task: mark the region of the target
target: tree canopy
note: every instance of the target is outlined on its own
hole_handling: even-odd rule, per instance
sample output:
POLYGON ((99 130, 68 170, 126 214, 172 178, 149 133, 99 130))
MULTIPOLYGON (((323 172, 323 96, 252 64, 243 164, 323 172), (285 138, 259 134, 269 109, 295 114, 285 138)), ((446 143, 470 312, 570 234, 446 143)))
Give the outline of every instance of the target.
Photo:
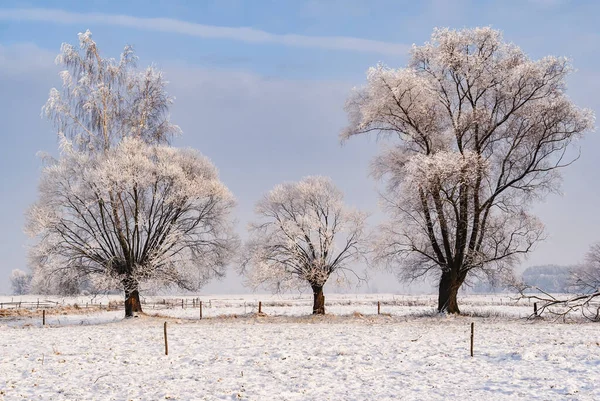
POLYGON ((593 112, 575 106, 565 93, 565 79, 573 69, 567 59, 553 56, 531 61, 517 45, 504 42, 500 32, 487 27, 461 30, 435 29, 429 42, 422 46, 413 46, 406 68, 394 69, 379 65, 368 70, 366 86, 354 91, 346 103, 350 123, 341 135, 343 140, 373 131, 383 137, 396 140, 374 162, 374 174, 388 182, 382 202, 390 217, 389 223, 382 226, 378 247, 378 261, 399 269, 400 278, 412 279, 432 274, 440 278, 438 310, 459 313, 456 293, 469 275, 484 273, 491 279, 508 272, 520 256, 531 251, 535 243, 544 237, 542 223, 528 211, 532 201, 558 188, 561 168, 569 165, 578 156, 569 150, 570 145, 594 126, 593 112))

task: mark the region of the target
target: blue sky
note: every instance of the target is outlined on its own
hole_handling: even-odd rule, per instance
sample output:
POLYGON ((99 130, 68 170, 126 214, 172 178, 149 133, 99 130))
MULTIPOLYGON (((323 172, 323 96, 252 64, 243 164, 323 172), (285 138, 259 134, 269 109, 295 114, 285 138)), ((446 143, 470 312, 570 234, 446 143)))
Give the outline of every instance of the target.
MULTIPOLYGON (((462 28, 489 25, 504 32, 505 39, 522 47, 534 59, 550 54, 572 57, 577 72, 569 79, 569 94, 577 104, 600 112, 600 31, 597 18, 600 13, 600 3, 593 1, 544 0, 518 1, 425 1, 359 0, 251 1, 231 0, 209 1, 3 1, 0 5, 0 115, 1 126, 0 167, 0 293, 9 292, 8 275, 13 268, 25 269, 27 238, 22 232, 25 210, 35 199, 41 163, 34 154, 40 150, 56 152, 56 137, 50 124, 39 117, 50 88, 60 84, 53 60, 63 42, 77 43, 77 33, 90 29, 104 56, 117 57, 125 44, 133 44, 143 65, 154 63, 164 70, 171 83, 168 90, 177 99, 172 111, 173 120, 182 127, 184 134, 173 144, 197 148, 215 162, 223 179, 238 198, 238 230, 242 235, 257 198, 278 183, 312 174, 330 175, 343 190, 349 203, 374 214, 373 222, 382 217, 377 211, 377 184, 368 177, 369 163, 379 146, 373 138, 359 138, 340 147, 337 135, 345 123, 344 101, 352 87, 363 84, 367 68, 379 62, 395 67, 404 66, 409 46, 427 41, 434 27, 462 28)), ((581 159, 564 173, 563 196, 552 195, 534 208, 547 226, 548 237, 522 266, 550 263, 566 264, 578 262, 592 242, 600 240, 600 181, 599 140, 594 132, 581 142, 581 159)), ((385 274, 375 274, 369 289, 381 291, 402 291, 408 289, 385 274)), ((241 291, 240 280, 233 275, 223 282, 211 284, 205 291, 220 292, 241 291)))

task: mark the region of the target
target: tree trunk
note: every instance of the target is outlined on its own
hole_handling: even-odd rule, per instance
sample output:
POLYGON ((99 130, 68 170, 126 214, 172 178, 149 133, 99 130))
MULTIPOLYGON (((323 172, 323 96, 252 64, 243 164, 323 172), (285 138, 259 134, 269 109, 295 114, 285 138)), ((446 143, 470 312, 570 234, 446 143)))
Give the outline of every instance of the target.
POLYGON ((439 286, 438 308, 438 312, 443 313, 445 312, 453 314, 460 314, 460 312, 457 301, 457 294, 462 282, 452 270, 443 271, 440 279, 439 286))
POLYGON ((132 279, 124 281, 125 301, 125 317, 134 317, 134 313, 142 312, 142 309, 139 296, 138 286, 136 281, 132 279))
POLYGON ((324 315, 325 313, 325 300, 323 292, 323 286, 314 285, 312 286, 314 297, 313 310, 313 314, 318 315, 324 315))

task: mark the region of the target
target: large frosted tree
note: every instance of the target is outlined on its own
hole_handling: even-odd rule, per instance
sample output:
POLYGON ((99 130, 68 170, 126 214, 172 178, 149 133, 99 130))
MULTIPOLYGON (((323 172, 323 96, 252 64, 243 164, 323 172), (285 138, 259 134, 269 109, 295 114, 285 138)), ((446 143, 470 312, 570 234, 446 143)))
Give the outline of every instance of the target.
POLYGON ((379 261, 399 270, 400 278, 409 280, 429 275, 439 278, 438 310, 458 314, 457 291, 470 276, 483 274, 492 279, 509 271, 519 257, 531 251, 536 242, 543 238, 543 226, 529 211, 531 202, 558 188, 561 168, 569 165, 576 157, 576 152, 569 151, 570 145, 593 127, 594 117, 590 111, 577 108, 565 94, 565 80, 572 68, 568 59, 553 57, 532 60, 516 45, 504 42, 500 32, 489 28, 459 30, 435 29, 430 41, 422 46, 413 46, 406 68, 392 69, 379 65, 369 70, 366 85, 354 91, 347 102, 349 125, 341 134, 342 139, 373 132, 393 141, 374 162, 374 174, 388 183, 382 200, 390 218, 382 227, 377 248, 379 261))
POLYGON ((148 283, 163 286, 174 285, 187 290, 196 290, 213 277, 223 275, 237 242, 232 226, 231 212, 234 205, 233 197, 220 181, 212 163, 193 150, 182 150, 163 145, 149 145, 137 138, 126 138, 109 151, 100 155, 91 155, 73 149, 68 142, 64 143, 61 158, 44 169, 39 190, 41 198, 28 212, 29 232, 40 240, 31 251, 36 285, 44 286, 76 280, 90 282, 96 288, 122 288, 125 294, 127 316, 141 310, 139 299, 140 284, 148 283))
POLYGON ((310 287, 314 294, 313 314, 325 314, 325 306, 323 288, 331 275, 337 275, 338 280, 345 281, 351 275, 359 279, 364 279, 354 263, 364 259, 365 251, 365 223, 366 215, 350 208, 343 203, 343 195, 329 178, 314 176, 305 178, 298 182, 285 183, 277 186, 266 195, 256 206, 256 213, 259 220, 250 224, 250 237, 245 247, 242 269, 252 286, 269 285, 276 291, 284 289, 310 287))
POLYGON ((138 73, 134 67, 135 58, 130 47, 126 47, 119 61, 102 58, 89 32, 80 35, 79 49, 65 43, 56 61, 67 68, 62 73, 63 91, 53 89, 43 111, 56 125, 62 152, 58 160, 51 160, 42 173, 39 201, 28 212, 28 231, 39 240, 30 253, 35 284, 39 287, 78 282, 91 282, 94 288, 122 288, 125 294, 126 317, 140 310, 139 291, 141 284, 175 285, 188 290, 197 289, 212 277, 222 275, 237 241, 232 229, 231 211, 234 204, 233 196, 219 180, 216 168, 196 151, 176 149, 168 146, 168 139, 180 129, 169 122, 168 109, 171 102, 161 73, 152 67, 138 73))

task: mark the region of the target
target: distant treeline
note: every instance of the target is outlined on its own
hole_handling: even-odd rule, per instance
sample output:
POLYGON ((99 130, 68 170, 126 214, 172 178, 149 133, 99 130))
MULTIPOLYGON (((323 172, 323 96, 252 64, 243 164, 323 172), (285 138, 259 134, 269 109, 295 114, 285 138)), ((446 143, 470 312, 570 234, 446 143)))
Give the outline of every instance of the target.
MULTIPOLYGON (((538 288, 551 293, 565 293, 574 292, 570 280, 570 273, 574 266, 546 265, 540 265, 527 268, 520 277, 525 285, 538 288)), ((510 292, 511 288, 502 284, 494 286, 486 282, 478 282, 473 287, 473 291, 477 293, 502 292, 510 292)))

